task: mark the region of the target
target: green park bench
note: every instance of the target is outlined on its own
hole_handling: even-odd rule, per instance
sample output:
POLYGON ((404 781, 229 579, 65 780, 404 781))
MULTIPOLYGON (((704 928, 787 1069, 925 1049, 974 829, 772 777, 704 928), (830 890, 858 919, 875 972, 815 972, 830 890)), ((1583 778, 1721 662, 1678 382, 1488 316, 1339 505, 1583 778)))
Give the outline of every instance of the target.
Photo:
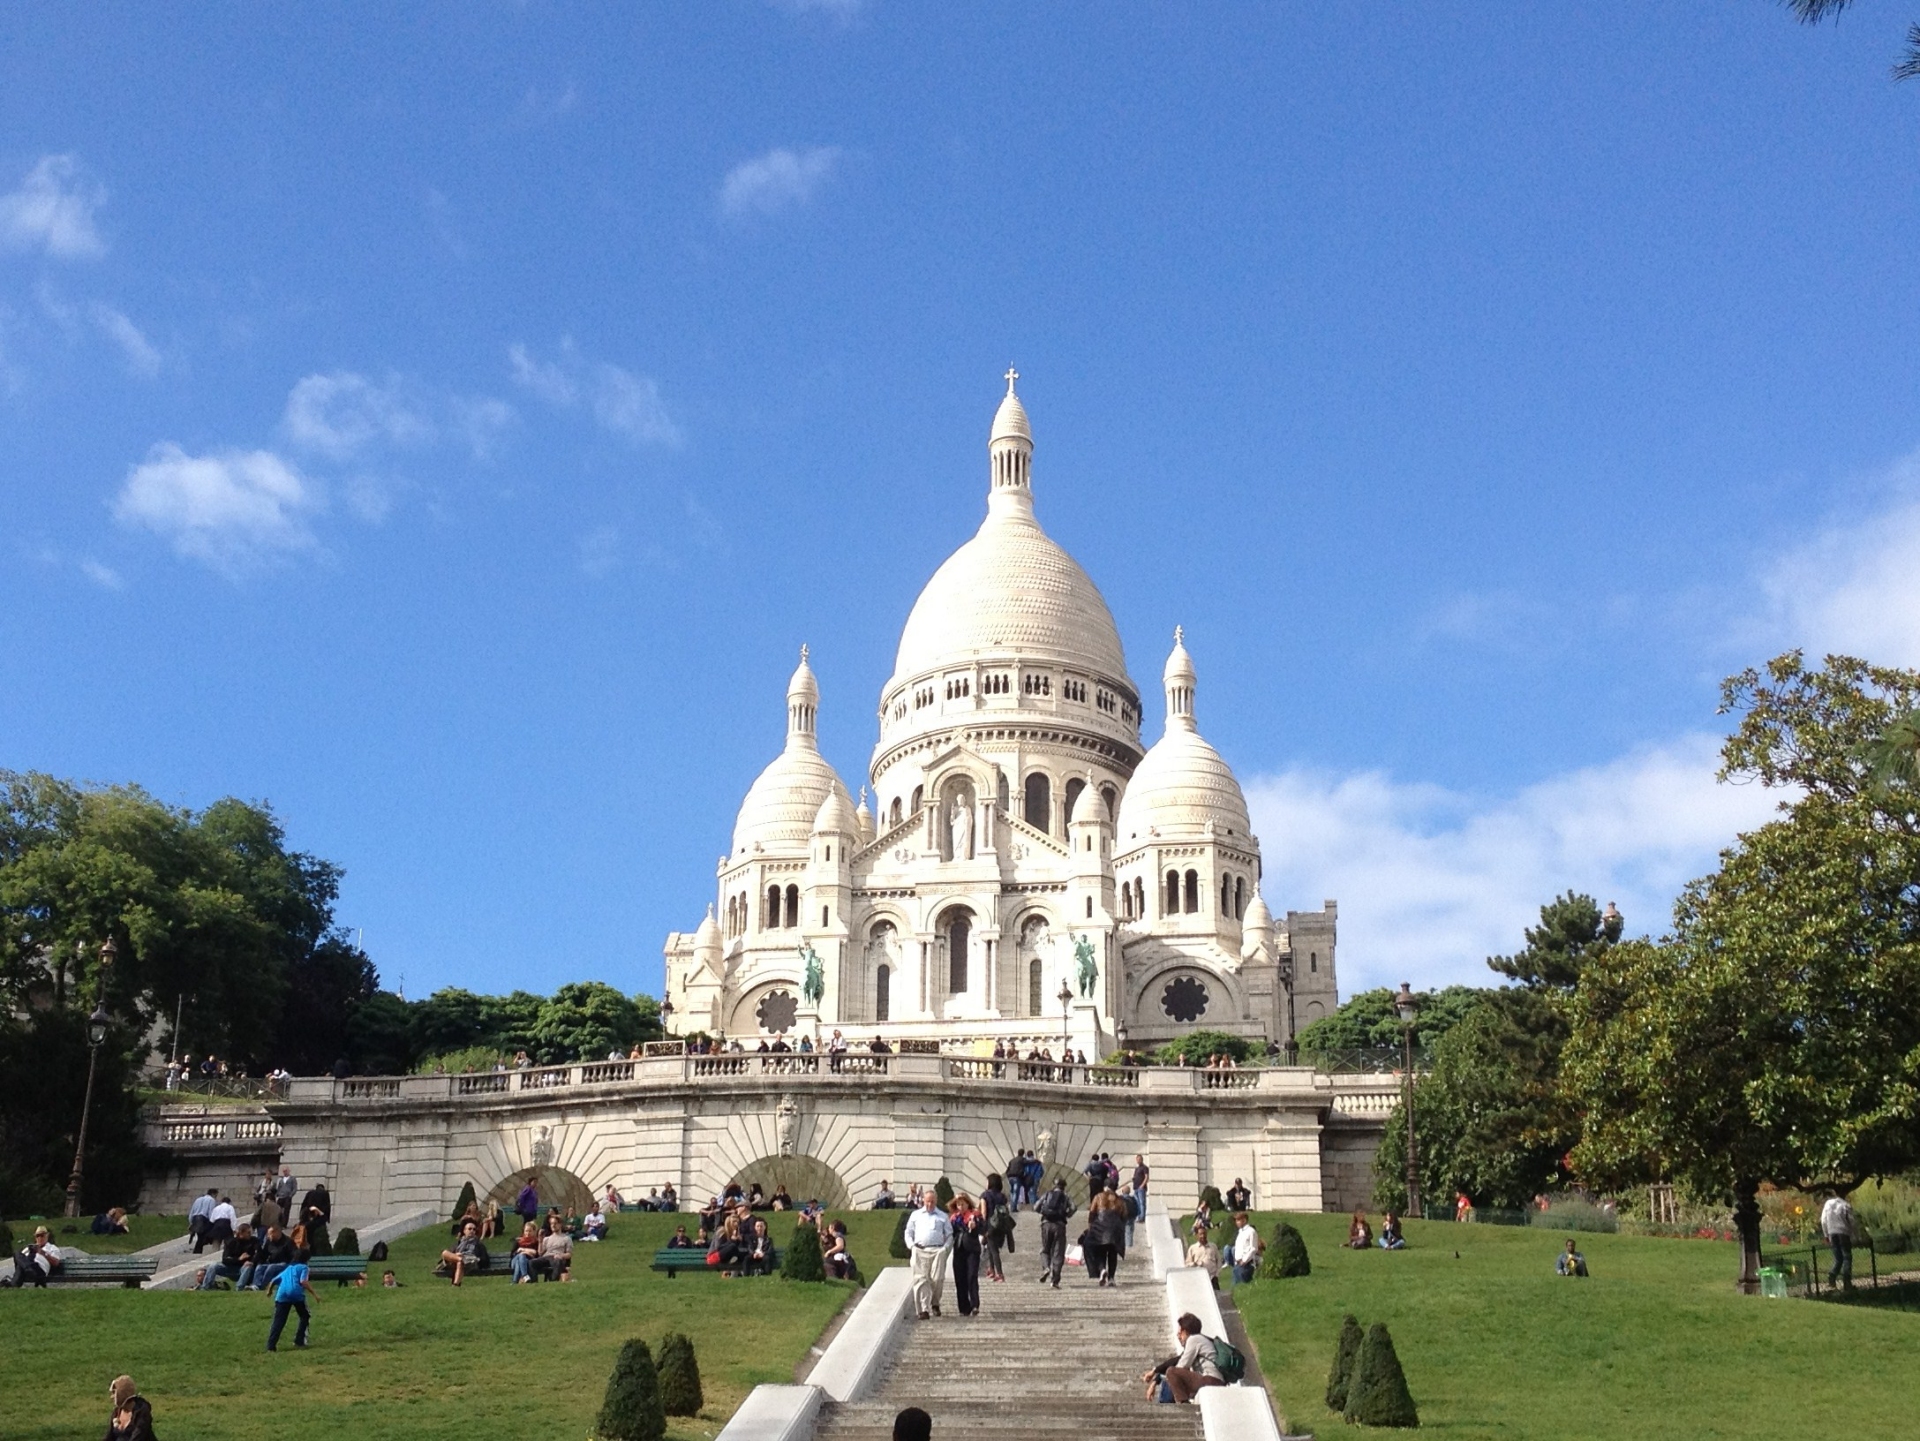
POLYGON ((156 1273, 158 1262, 154 1258, 131 1255, 105 1255, 91 1256, 69 1255, 49 1278, 49 1284, 118 1284, 128 1288, 137 1288, 156 1273))
POLYGON ((355 1277, 366 1273, 369 1269, 369 1262, 363 1254, 336 1254, 312 1256, 308 1262, 310 1280, 316 1284, 325 1280, 334 1280, 343 1285, 349 1284, 355 1277))
MULTIPOLYGON (((718 1266, 708 1267, 706 1250, 696 1247, 664 1247, 656 1250, 650 1269, 657 1272, 664 1272, 673 1280, 680 1271, 712 1271, 717 1274, 724 1268, 718 1266)), ((772 1254, 772 1270, 778 1271, 784 1252, 776 1247, 772 1254)))

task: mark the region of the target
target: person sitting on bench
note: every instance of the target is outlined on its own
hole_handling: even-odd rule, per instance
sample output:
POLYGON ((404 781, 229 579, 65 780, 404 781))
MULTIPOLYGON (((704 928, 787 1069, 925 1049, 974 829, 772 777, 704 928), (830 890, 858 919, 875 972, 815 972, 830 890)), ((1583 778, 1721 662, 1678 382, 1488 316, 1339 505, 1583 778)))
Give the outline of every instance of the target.
POLYGON ((464 1275, 470 1271, 477 1273, 488 1270, 490 1258, 478 1235, 479 1225, 478 1220, 468 1220, 463 1224, 461 1234, 454 1247, 441 1253, 441 1262, 450 1269, 452 1286, 462 1286, 464 1275))
POLYGON ((61 1252, 51 1239, 49 1230, 43 1225, 35 1229, 32 1243, 16 1252, 14 1258, 15 1273, 10 1282, 11 1286, 23 1288, 30 1285, 44 1289, 52 1275, 63 1265, 61 1252))
POLYGON ((688 1235, 685 1223, 678 1224, 673 1236, 666 1244, 667 1249, 692 1249, 696 1248, 696 1242, 688 1235))
POLYGON ((742 1248, 742 1275, 772 1275, 774 1246, 765 1221, 757 1219, 753 1223, 752 1232, 742 1248))
POLYGON ((559 1215, 549 1214, 549 1233, 542 1238, 539 1244, 541 1270, 545 1280, 558 1282, 571 1281, 570 1267, 573 1253, 573 1242, 563 1219, 559 1215))
POLYGON ((511 1279, 515 1284, 531 1283, 537 1279, 535 1273, 539 1264, 541 1239, 536 1224, 529 1221, 523 1225, 520 1234, 514 1242, 510 1260, 511 1279))
POLYGON ((258 1243, 252 1232, 250 1223, 243 1221, 238 1224, 237 1234, 223 1245, 222 1260, 206 1268, 198 1289, 214 1291, 221 1280, 233 1280, 237 1291, 241 1279, 251 1268, 258 1250, 258 1243))

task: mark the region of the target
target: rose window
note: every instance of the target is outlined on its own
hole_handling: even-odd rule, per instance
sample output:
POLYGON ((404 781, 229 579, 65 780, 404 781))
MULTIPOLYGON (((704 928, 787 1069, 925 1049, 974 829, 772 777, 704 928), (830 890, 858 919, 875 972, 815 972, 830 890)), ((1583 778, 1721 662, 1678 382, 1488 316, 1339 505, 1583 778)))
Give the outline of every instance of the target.
POLYGON ((793 1028, 797 1019, 798 1003, 796 998, 791 992, 784 990, 774 990, 765 995, 756 1006, 756 1016, 762 1030, 776 1034, 785 1033, 793 1028))
POLYGON ((1190 976, 1180 976, 1167 984, 1162 995, 1162 1008, 1169 1017, 1182 1024, 1192 1023, 1203 1015, 1209 1003, 1209 993, 1202 981, 1190 976))

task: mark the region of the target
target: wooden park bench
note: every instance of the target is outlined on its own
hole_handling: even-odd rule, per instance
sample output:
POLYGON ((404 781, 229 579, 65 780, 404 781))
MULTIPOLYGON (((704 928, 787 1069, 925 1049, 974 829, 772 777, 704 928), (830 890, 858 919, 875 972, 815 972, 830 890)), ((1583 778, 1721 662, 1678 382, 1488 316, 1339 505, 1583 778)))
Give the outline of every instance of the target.
MULTIPOLYGON (((696 1246, 692 1247, 662 1247, 655 1252, 650 1269, 657 1272, 664 1272, 673 1280, 680 1271, 712 1271, 717 1274, 724 1268, 717 1265, 709 1267, 706 1259, 708 1251, 696 1246)), ((774 1248, 771 1266, 773 1272, 778 1272, 784 1252, 781 1248, 774 1248)))
POLYGON ((118 1284, 128 1288, 138 1288, 155 1274, 159 1263, 154 1258, 131 1255, 68 1255, 49 1277, 49 1284, 118 1284))
POLYGON ((363 1254, 335 1254, 312 1256, 308 1262, 310 1280, 316 1284, 325 1280, 336 1280, 342 1285, 350 1284, 354 1278, 369 1271, 369 1262, 363 1254))

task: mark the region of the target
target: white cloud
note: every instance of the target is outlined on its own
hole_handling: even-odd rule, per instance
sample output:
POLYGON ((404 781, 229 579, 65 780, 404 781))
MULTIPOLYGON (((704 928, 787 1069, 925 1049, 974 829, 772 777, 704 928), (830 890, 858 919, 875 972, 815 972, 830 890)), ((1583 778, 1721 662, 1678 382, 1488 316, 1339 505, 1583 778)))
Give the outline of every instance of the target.
POLYGON ((514 381, 558 409, 568 409, 585 400, 592 415, 601 428, 640 444, 681 445, 684 436, 667 411, 657 381, 608 362, 587 366, 571 339, 562 342, 558 361, 541 361, 522 344, 510 345, 508 355, 514 381))
POLYGON ((593 410, 596 419, 605 429, 623 435, 636 442, 679 445, 683 437, 666 412, 657 383, 653 379, 636 375, 613 364, 602 364, 596 368, 593 410))
POLYGON ((285 430, 296 445, 338 461, 364 454, 375 443, 411 449, 433 442, 436 432, 432 421, 402 393, 407 389, 396 377, 378 385, 353 372, 308 375, 295 384, 288 397, 284 419, 285 430))
POLYGON ((507 402, 491 397, 456 397, 451 403, 453 427, 464 440, 475 460, 491 460, 501 439, 519 417, 517 411, 507 402))
POLYGON ((1846 522, 1833 523, 1808 542, 1776 558, 1762 576, 1763 617, 1755 626, 1771 640, 1805 648, 1813 654, 1842 652, 1887 665, 1920 666, 1920 451, 1892 465, 1875 488, 1892 497, 1881 510, 1846 522))
POLYGON ((739 216, 751 213, 770 214, 808 201, 835 169, 841 151, 836 147, 816 147, 797 151, 782 147, 737 165, 726 176, 721 186, 720 207, 724 215, 739 216))
POLYGON ((236 576, 288 555, 317 547, 306 518, 321 508, 319 493, 295 468, 271 452, 228 450, 201 456, 188 455, 180 446, 165 441, 153 447, 144 461, 132 467, 112 509, 120 523, 150 531, 168 541, 179 555, 202 562, 227 576, 236 576))
POLYGON ((96 327, 119 347, 130 370, 139 375, 151 377, 159 372, 161 355, 129 317, 104 303, 96 302, 89 309, 96 327))
POLYGON ((1450 983, 1490 984, 1485 957, 1515 951, 1542 903, 1570 888, 1620 903, 1632 933, 1661 934, 1670 924, 1672 902, 1684 882, 1713 870, 1720 849, 1770 817, 1781 793, 1715 782, 1719 737, 1699 733, 1600 765, 1550 777, 1511 795, 1486 800, 1373 772, 1336 776, 1297 770, 1254 780, 1246 789, 1264 862, 1263 894, 1275 910, 1316 908, 1324 897, 1340 901, 1342 994, 1410 979, 1417 988, 1450 983))
POLYGON ((94 225, 94 213, 106 200, 106 190, 87 176, 72 155, 48 155, 39 160, 15 190, 0 196, 0 244, 19 250, 39 250, 61 259, 91 258, 104 254, 106 247, 94 225))
POLYGON ((612 526, 602 526, 582 537, 579 543, 579 567, 584 574, 593 579, 603 578, 615 568, 619 560, 620 540, 619 530, 612 526))
POLYGON ((91 558, 80 561, 79 568, 87 578, 103 588, 113 590, 123 589, 125 583, 122 577, 110 567, 91 558))
MULTIPOLYGON (((578 385, 560 364, 535 360, 524 345, 517 343, 509 347, 509 358, 514 381, 555 406, 564 407, 574 404, 578 398, 578 385)), ((564 342, 562 352, 571 358, 572 350, 571 342, 564 342)))

